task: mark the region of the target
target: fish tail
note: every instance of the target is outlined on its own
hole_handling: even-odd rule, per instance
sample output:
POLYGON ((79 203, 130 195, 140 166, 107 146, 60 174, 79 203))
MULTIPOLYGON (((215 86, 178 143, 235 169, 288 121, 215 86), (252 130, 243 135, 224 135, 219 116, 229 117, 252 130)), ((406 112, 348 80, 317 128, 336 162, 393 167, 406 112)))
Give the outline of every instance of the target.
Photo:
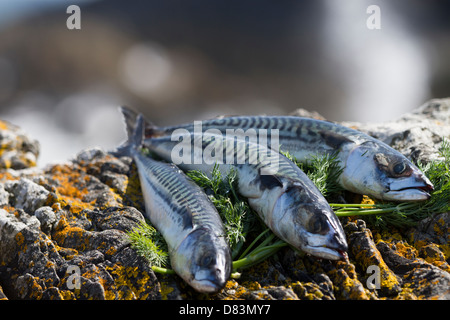
MULTIPOLYGON (((133 132, 136 125, 138 114, 135 110, 132 109, 127 106, 122 106, 119 108, 124 117, 125 122, 126 124, 128 136, 131 136, 133 132)), ((144 119, 145 131, 145 137, 149 138, 158 135, 160 131, 158 127, 151 122, 146 119, 144 119)))
POLYGON ((117 148, 116 150, 110 153, 116 156, 131 156, 133 151, 140 147, 143 143, 145 130, 145 121, 142 115, 143 114, 139 114, 127 107, 122 106, 119 108, 122 113, 126 127, 127 137, 127 141, 117 148))
POLYGON ((121 106, 120 105, 119 110, 122 114, 124 122, 125 122, 127 137, 130 138, 133 134, 135 130, 138 114, 135 110, 132 109, 127 106, 121 106))

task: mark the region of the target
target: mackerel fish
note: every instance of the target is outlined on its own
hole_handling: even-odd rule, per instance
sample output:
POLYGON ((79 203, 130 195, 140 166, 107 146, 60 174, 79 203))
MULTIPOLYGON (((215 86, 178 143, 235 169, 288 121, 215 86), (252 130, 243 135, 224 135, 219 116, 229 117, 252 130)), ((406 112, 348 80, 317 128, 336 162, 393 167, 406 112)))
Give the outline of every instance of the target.
MULTIPOLYGON (((271 131, 277 130, 277 140, 278 151, 288 152, 300 162, 307 162, 313 156, 337 153, 340 166, 343 170, 338 182, 346 190, 360 194, 364 194, 379 199, 391 201, 423 201, 429 199, 433 186, 429 180, 415 165, 399 152, 388 145, 364 133, 332 122, 293 116, 234 116, 207 120, 199 122, 203 131, 218 130, 224 135, 228 130, 240 130, 244 137, 249 129, 267 130, 267 145, 272 147, 271 131)), ((175 130, 184 129, 192 132, 196 130, 193 122, 179 125, 166 127, 158 127, 148 123, 146 130, 146 143, 156 136, 170 136, 175 130)))
MULTIPOLYGON (((224 176, 234 167, 238 177, 238 192, 248 199, 249 204, 273 233, 286 242, 299 250, 320 258, 336 260, 345 258, 348 247, 342 227, 338 219, 328 203, 317 188, 301 169, 281 154, 259 144, 239 139, 226 138, 222 135, 208 134, 197 134, 189 132, 182 132, 175 141, 168 135, 145 140, 145 146, 157 156, 169 162, 173 162, 175 158, 184 151, 186 158, 176 159, 175 163, 183 170, 198 170, 211 177, 215 165, 224 176)), ((133 117, 132 113, 124 109, 125 116, 133 117)))
MULTIPOLYGON (((225 238, 224 229, 220 216, 215 207, 200 187, 174 165, 154 160, 141 152, 139 148, 142 142, 144 131, 143 117, 138 117, 137 124, 127 128, 129 137, 128 141, 112 153, 118 156, 126 155, 132 157, 137 167, 145 204, 145 215, 163 236, 168 246, 171 265, 174 271, 185 281, 197 291, 205 293, 213 293, 223 288, 231 273, 231 253, 225 238)), ((126 123, 131 126, 131 121, 126 123)))

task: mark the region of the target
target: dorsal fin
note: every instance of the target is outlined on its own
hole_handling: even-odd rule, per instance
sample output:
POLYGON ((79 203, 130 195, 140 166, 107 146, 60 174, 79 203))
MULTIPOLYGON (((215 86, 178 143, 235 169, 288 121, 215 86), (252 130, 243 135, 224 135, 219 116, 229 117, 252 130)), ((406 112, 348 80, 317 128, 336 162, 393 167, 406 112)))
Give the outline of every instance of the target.
MULTIPOLYGON (((136 126, 136 121, 139 114, 139 113, 132 109, 127 106, 120 106, 120 110, 123 115, 126 125, 127 131, 127 135, 130 136, 132 135, 136 126)), ((151 122, 146 119, 144 119, 145 131, 145 137, 148 138, 154 136, 158 131, 159 133, 158 127, 151 122)))
POLYGON ((353 142, 353 141, 346 137, 338 133, 337 133, 330 131, 319 131, 320 136, 324 139, 326 144, 331 147, 335 149, 339 149, 342 145, 346 143, 353 142))

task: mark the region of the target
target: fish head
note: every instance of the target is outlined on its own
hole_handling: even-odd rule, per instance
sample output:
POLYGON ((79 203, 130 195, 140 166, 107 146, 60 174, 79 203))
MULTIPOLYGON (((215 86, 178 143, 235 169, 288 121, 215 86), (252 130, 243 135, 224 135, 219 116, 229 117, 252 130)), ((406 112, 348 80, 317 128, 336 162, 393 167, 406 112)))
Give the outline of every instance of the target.
POLYGON ((430 198, 430 193, 433 189, 433 185, 429 180, 415 165, 399 152, 384 144, 374 143, 369 141, 355 147, 350 151, 348 157, 344 160, 345 166, 340 178, 343 186, 348 190, 356 193, 369 195, 379 199, 391 201, 423 201, 430 198))
POLYGON ((319 258, 334 260, 344 259, 347 255, 348 247, 344 231, 339 220, 325 199, 305 189, 299 185, 294 185, 286 190, 278 199, 275 205, 272 217, 273 221, 271 228, 277 236, 298 249, 319 258))
POLYGON ((231 256, 229 247, 223 235, 216 235, 212 233, 204 228, 200 227, 193 230, 183 241, 176 251, 171 257, 172 268, 191 286, 199 292, 208 293, 213 293, 218 291, 223 288, 231 273, 231 256))

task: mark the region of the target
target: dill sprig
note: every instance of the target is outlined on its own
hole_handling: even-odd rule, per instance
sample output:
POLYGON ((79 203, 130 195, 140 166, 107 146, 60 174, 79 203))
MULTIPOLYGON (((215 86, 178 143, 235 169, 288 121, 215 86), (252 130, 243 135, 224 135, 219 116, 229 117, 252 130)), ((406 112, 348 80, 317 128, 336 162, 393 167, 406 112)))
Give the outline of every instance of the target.
POLYGON ((210 199, 217 209, 223 221, 226 237, 231 249, 233 258, 237 255, 246 239, 246 236, 251 229, 254 223, 255 217, 251 214, 251 210, 246 200, 238 195, 237 190, 238 180, 237 171, 232 167, 224 178, 217 164, 213 168, 210 178, 202 172, 197 170, 189 171, 185 174, 204 189, 210 199))
POLYGON ((305 162, 300 162, 288 152, 280 152, 284 155, 301 169, 316 186, 324 197, 327 198, 338 195, 343 192, 343 188, 339 185, 338 181, 343 169, 340 165, 340 162, 338 158, 338 152, 323 155, 323 156, 316 155, 312 156, 305 162))
POLYGON ((167 244, 159 231, 158 231, 152 226, 144 221, 142 221, 138 226, 128 233, 129 238, 131 243, 131 247, 135 249, 139 255, 143 257, 153 266, 160 268, 164 268, 169 265, 169 261, 167 244))

